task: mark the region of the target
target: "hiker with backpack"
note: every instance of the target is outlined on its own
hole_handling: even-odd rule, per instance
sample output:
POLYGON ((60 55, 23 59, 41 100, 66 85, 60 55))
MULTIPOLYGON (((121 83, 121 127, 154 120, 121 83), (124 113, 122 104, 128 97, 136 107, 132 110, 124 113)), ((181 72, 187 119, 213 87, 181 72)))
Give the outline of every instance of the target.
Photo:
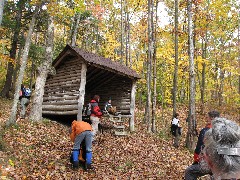
POLYGON ((98 125, 100 121, 100 119, 102 115, 102 113, 100 107, 98 105, 100 98, 100 96, 98 95, 94 95, 93 99, 90 101, 91 107, 91 111, 90 120, 92 124, 93 132, 93 140, 95 136, 98 131, 98 125))
POLYGON ((21 108, 20 115, 20 119, 24 119, 25 118, 27 106, 28 106, 30 102, 31 92, 30 88, 25 86, 22 83, 19 97, 21 108))

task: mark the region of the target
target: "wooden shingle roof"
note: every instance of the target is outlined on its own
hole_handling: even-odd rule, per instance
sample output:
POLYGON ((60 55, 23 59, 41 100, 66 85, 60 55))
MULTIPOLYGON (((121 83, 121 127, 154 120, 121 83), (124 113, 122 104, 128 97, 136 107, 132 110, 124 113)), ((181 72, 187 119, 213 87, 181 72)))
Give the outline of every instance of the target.
POLYGON ((78 47, 73 47, 69 45, 67 45, 64 49, 59 55, 53 62, 53 66, 60 63, 58 62, 61 61, 62 57, 67 51, 73 52, 79 56, 81 56, 84 60, 90 64, 92 64, 100 66, 104 68, 104 69, 108 69, 111 71, 122 74, 123 75, 128 76, 132 78, 140 79, 140 77, 137 73, 137 72, 126 66, 117 62, 110 60, 112 59, 106 58, 90 52, 88 52, 78 47))

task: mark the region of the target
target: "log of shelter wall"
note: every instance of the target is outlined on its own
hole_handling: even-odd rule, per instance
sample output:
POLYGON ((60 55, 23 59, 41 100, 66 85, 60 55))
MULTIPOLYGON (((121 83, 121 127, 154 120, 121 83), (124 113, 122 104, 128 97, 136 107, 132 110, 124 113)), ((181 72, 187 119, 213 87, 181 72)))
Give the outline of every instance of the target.
POLYGON ((46 84, 44 89, 43 106, 43 114, 54 115, 76 115, 78 112, 78 107, 79 89, 81 76, 81 72, 82 62, 77 58, 66 58, 67 60, 60 64, 56 70, 56 75, 52 76, 47 79, 46 84))

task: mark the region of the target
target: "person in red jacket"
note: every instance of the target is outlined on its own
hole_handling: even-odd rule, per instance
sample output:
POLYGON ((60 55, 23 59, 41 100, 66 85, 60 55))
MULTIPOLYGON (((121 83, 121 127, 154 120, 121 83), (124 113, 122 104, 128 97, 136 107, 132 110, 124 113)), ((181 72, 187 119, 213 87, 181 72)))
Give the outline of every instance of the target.
POLYGON ((82 142, 85 141, 86 150, 85 169, 85 170, 92 169, 92 165, 91 167, 92 161, 92 140, 93 136, 92 132, 92 128, 90 124, 86 122, 82 121, 78 121, 74 120, 72 123, 70 130, 70 138, 72 142, 74 142, 72 154, 73 165, 73 169, 78 169, 79 167, 79 153, 80 147, 82 142))
POLYGON ((100 109, 98 105, 100 98, 100 96, 98 95, 94 95, 93 99, 90 101, 91 107, 91 111, 90 120, 92 124, 93 132, 93 140, 94 138, 94 137, 98 131, 98 125, 100 121, 100 119, 102 115, 101 109, 100 109))
POLYGON ((205 172, 207 171, 202 172, 200 167, 199 160, 200 162, 199 156, 201 152, 201 151, 204 147, 204 136, 207 131, 211 128, 211 123, 214 118, 219 117, 220 113, 216 111, 211 111, 209 112, 208 113, 208 121, 205 127, 201 130, 199 135, 198 138, 197 144, 194 153, 194 161, 192 165, 188 166, 186 170, 185 171, 185 180, 197 180, 197 178, 203 176, 207 174, 211 174, 211 172, 205 172))

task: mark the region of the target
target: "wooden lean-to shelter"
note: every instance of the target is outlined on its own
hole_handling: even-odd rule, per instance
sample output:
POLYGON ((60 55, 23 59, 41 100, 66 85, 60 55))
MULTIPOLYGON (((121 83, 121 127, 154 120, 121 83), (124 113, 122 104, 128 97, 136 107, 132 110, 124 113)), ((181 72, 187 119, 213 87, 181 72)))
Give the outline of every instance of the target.
POLYGON ((122 115, 130 115, 129 125, 130 131, 134 130, 134 114, 135 104, 136 82, 139 78, 139 75, 133 70, 122 64, 86 51, 77 47, 73 47, 68 44, 54 61, 52 65, 56 70, 56 74, 48 77, 44 88, 43 107, 43 115, 51 115, 55 116, 68 115, 75 115, 78 120, 82 119, 82 112, 83 106, 87 104, 91 99, 92 96, 96 94, 100 96, 100 100, 99 105, 102 110, 105 102, 110 98, 112 99, 112 103, 122 115))

